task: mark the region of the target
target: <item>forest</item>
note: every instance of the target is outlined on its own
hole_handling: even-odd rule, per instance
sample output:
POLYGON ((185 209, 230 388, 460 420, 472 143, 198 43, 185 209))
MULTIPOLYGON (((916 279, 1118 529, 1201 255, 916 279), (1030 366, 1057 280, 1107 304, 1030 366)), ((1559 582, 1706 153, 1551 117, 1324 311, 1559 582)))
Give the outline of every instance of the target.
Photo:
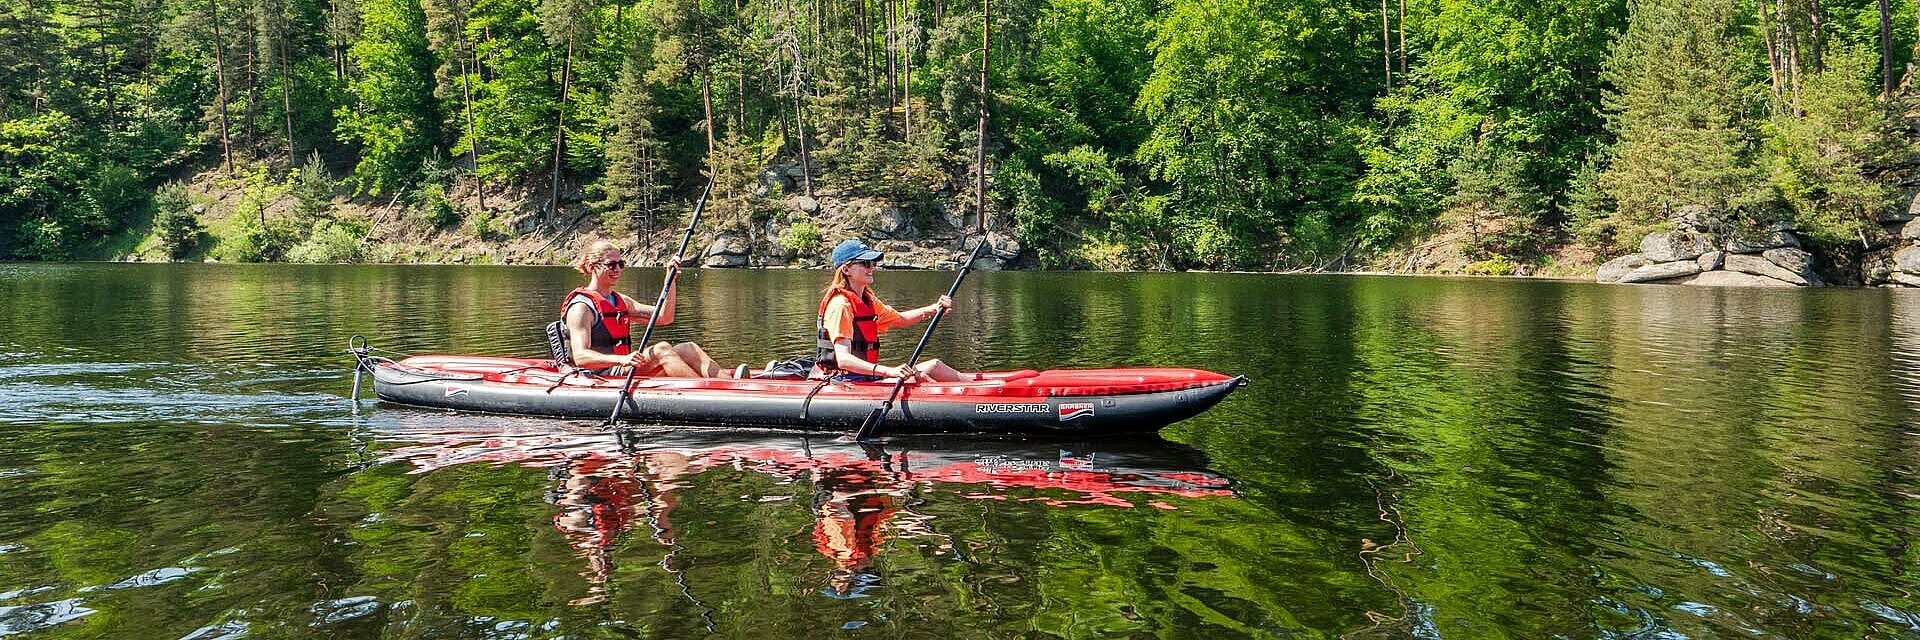
POLYGON ((789 249, 817 250, 823 225, 783 203, 796 195, 877 198, 921 216, 955 212, 1017 238, 1037 268, 1314 270, 1380 268, 1414 248, 1445 244, 1480 274, 1586 269, 1677 223, 1734 233, 1788 223, 1825 255, 1863 245, 1913 174, 1910 80, 1920 8, 1910 0, 433 0, 19 0, 0 9, 0 260, 92 259, 144 236, 179 258, 200 252, 225 261, 364 261, 369 220, 341 212, 339 201, 397 205, 426 224, 492 239, 519 233, 507 220, 537 216, 545 230, 589 214, 606 233, 643 235, 681 220, 710 176, 716 185, 708 212, 719 229, 786 215, 789 249), (196 178, 236 194, 218 224, 196 178))

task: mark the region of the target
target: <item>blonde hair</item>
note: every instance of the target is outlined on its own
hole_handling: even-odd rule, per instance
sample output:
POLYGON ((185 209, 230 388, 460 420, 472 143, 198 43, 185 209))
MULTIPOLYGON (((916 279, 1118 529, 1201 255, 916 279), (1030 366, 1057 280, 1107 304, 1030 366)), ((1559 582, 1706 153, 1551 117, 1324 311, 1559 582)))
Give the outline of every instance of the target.
POLYGON ((823 299, 837 291, 844 290, 851 292, 851 288, 847 283, 847 276, 846 271, 847 267, 851 265, 850 261, 835 268, 831 282, 828 287, 822 290, 821 295, 823 299))
POLYGON ((585 275, 592 276, 591 264, 604 261, 608 253, 620 251, 619 247, 606 240, 596 240, 589 243, 582 248, 573 264, 575 270, 585 275))

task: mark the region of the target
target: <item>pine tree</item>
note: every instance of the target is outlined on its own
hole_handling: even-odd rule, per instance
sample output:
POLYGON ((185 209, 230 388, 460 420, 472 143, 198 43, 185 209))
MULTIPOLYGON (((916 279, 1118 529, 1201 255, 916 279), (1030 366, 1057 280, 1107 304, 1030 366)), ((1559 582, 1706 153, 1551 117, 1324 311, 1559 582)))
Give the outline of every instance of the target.
POLYGON ((1720 228, 1764 198, 1761 175, 1754 161, 1757 82, 1747 76, 1750 67, 1727 35, 1737 6, 1730 0, 1636 0, 1629 4, 1630 20, 1626 33, 1616 42, 1604 74, 1614 88, 1606 97, 1610 128, 1617 138, 1611 152, 1611 162, 1597 181, 1617 205, 1616 211, 1593 222, 1603 227, 1596 236, 1611 236, 1614 244, 1624 247, 1636 245, 1641 234, 1660 224, 1677 223, 1720 228))
POLYGON ((623 68, 612 101, 612 129, 605 148, 607 167, 602 187, 607 197, 603 204, 609 211, 618 213, 643 238, 654 229, 664 187, 666 146, 657 133, 654 121, 659 112, 645 77, 652 64, 650 38, 637 37, 623 68))

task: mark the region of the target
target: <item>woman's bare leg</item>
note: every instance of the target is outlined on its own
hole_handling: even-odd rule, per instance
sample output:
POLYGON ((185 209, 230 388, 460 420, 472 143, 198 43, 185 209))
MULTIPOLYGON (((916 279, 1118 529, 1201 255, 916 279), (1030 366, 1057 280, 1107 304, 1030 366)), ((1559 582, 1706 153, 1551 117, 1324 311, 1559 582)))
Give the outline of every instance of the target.
POLYGON ((684 342, 672 347, 679 357, 702 377, 716 378, 721 377, 727 377, 722 375, 723 368, 698 345, 692 342, 684 342))
POLYGON ((690 366, 670 344, 665 342, 660 342, 648 347, 646 354, 646 360, 655 365, 653 375, 671 377, 703 377, 699 371, 690 366))
POLYGON ((971 375, 964 374, 960 372, 938 359, 924 360, 913 368, 920 372, 933 381, 944 382, 953 382, 973 379, 971 375))

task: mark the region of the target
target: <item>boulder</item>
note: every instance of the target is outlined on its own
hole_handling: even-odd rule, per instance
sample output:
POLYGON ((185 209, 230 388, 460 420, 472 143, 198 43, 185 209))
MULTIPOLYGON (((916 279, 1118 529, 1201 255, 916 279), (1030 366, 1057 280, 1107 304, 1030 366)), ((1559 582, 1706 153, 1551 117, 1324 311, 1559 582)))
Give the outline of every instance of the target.
POLYGON ((1812 255, 1800 248, 1778 248, 1765 251, 1762 256, 1773 264, 1796 274, 1810 286, 1818 286, 1823 284, 1814 269, 1814 259, 1812 255))
POLYGON ((1767 277, 1797 285, 1806 285, 1810 283, 1799 274, 1779 266, 1761 256, 1742 254, 1729 254, 1726 258, 1723 270, 1732 271, 1767 277))
POLYGON ((1726 253, 1721 251, 1710 251, 1698 257, 1696 261, 1702 272, 1714 271, 1720 268, 1723 263, 1726 253))
POLYGON ((1713 217, 1711 208, 1704 205, 1686 205, 1677 208, 1673 211, 1671 220, 1681 229, 1693 229, 1708 226, 1713 217))
POLYGON ((1796 285, 1786 282, 1763 276, 1740 272, 1723 270, 1702 273, 1685 283, 1692 286, 1741 287, 1791 287, 1796 285))
POLYGON ((1920 217, 1920 192, 1916 192, 1911 198, 1908 205, 1903 209, 1896 207, 1890 207, 1882 212, 1879 218, 1881 222, 1905 222, 1920 217))
POLYGON ((1022 247, 1018 240, 1010 235, 997 233, 991 233, 987 237, 988 244, 987 253, 1003 260, 1012 260, 1018 258, 1022 251, 1022 247))
POLYGON ((1713 244, 1712 236, 1701 232, 1690 231, 1653 232, 1644 237, 1641 243, 1641 254, 1649 261, 1659 263, 1685 260, 1690 261, 1710 250, 1713 244))
POLYGON ((1893 256, 1894 264, 1897 270, 1909 273, 1920 274, 1920 246, 1909 246, 1896 251, 1893 256))
POLYGON ((748 266, 751 257, 743 254, 720 254, 707 256, 701 265, 708 268, 736 268, 748 266))
POLYGON ((1898 272, 1893 260, 1893 251, 1876 251, 1862 256, 1861 261, 1861 272, 1863 284, 1871 286, 1892 283, 1893 274, 1898 272))
POLYGON ((1916 219, 1909 221, 1900 228, 1899 235, 1900 238, 1906 240, 1920 240, 1920 219, 1916 219))
POLYGON ((1638 268, 1651 263, 1639 254, 1628 254, 1608 261, 1600 266, 1596 274, 1596 281, 1603 283, 1618 282, 1624 276, 1638 268))
POLYGON ((1906 273, 1897 271, 1892 273, 1890 283, 1908 287, 1920 287, 1920 275, 1906 273))
POLYGON ((904 209, 894 206, 884 206, 879 208, 869 225, 867 231, 869 237, 877 239, 888 238, 909 239, 915 237, 916 233, 910 216, 904 209))
POLYGON ((1700 272, 1699 265, 1691 259, 1681 261, 1661 262, 1647 265, 1637 268, 1621 277, 1617 282, 1624 283, 1635 283, 1676 278, 1695 274, 1700 272))
POLYGON ((746 266, 749 262, 750 245, 746 238, 736 232, 729 231, 719 235, 702 254, 704 258, 702 266, 714 268, 729 268, 746 266))
POLYGON ((803 212, 810 214, 817 213, 820 209, 820 204, 816 198, 802 195, 795 198, 794 203, 795 208, 803 212))
POLYGON ((1801 245, 1796 235, 1789 231, 1768 231, 1756 235, 1738 236, 1728 239, 1726 250, 1732 253, 1752 254, 1778 248, 1799 248, 1801 245))

